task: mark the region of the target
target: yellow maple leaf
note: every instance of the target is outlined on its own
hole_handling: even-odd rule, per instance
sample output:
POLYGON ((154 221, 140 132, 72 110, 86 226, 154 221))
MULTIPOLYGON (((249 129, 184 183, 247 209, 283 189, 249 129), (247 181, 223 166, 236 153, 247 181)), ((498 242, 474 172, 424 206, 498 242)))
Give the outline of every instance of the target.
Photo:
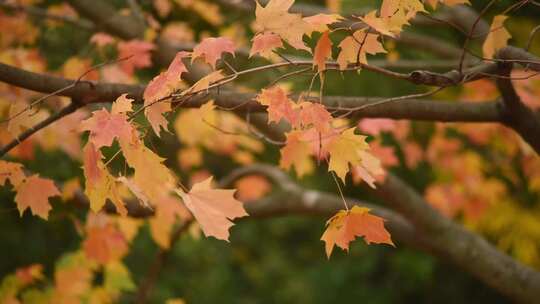
POLYGON ((304 43, 302 39, 304 34, 310 34, 312 31, 312 26, 304 20, 300 14, 292 14, 287 12, 294 2, 294 0, 272 0, 264 7, 257 2, 256 10, 255 14, 256 18, 254 26, 257 32, 270 32, 278 35, 293 47, 311 52, 309 48, 304 43))
POLYGON ((492 59, 496 51, 506 46, 507 46, 507 42, 511 37, 510 33, 506 30, 503 24, 508 17, 504 15, 498 15, 494 17, 491 25, 488 36, 487 36, 482 48, 484 57, 488 59, 492 59))
POLYGON ((329 166, 329 171, 334 171, 345 183, 345 178, 349 170, 349 166, 361 165, 362 161, 360 152, 368 149, 369 147, 366 141, 367 136, 358 135, 354 134, 354 128, 349 128, 341 133, 333 142, 328 149, 330 155, 329 166))

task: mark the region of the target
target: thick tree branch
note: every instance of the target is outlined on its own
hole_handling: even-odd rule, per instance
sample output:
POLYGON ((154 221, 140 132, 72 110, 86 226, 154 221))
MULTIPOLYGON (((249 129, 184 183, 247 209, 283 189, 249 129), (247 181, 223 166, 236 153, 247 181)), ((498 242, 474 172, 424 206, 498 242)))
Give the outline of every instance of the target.
POLYGON ((139 38, 142 38, 144 34, 144 25, 139 22, 137 18, 120 14, 117 13, 115 8, 112 5, 105 1, 70 0, 70 4, 77 10, 79 14, 93 21, 99 28, 103 28, 104 30, 127 40, 139 38))
POLYGON ((501 63, 499 67, 499 72, 502 77, 496 79, 496 83, 502 97, 501 112, 502 123, 513 129, 535 150, 537 154, 540 154, 540 116, 527 107, 521 100, 514 87, 510 78, 513 63, 501 63))
MULTIPOLYGON (((73 86, 76 80, 70 80, 58 77, 30 72, 0 63, 0 81, 20 87, 44 93, 51 93, 70 86, 74 87, 62 91, 57 95, 70 97, 81 101, 86 104, 94 103, 111 102, 122 94, 127 93, 130 97, 135 98, 138 102, 142 102, 142 93, 145 87, 141 85, 132 85, 81 81, 73 86)), ((495 102, 479 103, 451 102, 412 99, 401 102, 389 103, 366 107, 354 113, 363 117, 383 117, 397 119, 429 120, 455 122, 461 121, 480 122, 497 122, 500 116, 495 102)), ((207 94, 200 94, 181 104, 180 107, 198 107, 209 99, 213 98, 218 106, 225 108, 233 108, 237 111, 250 112, 257 112, 264 111, 264 107, 253 100, 255 94, 243 93, 238 93, 231 91, 210 90, 207 94)), ((328 96, 323 98, 323 103, 331 109, 339 109, 343 112, 348 109, 371 104, 381 100, 381 98, 365 97, 350 97, 328 96)), ((338 110, 335 114, 341 114, 338 110)))
POLYGON ((435 211, 417 192, 395 176, 389 174, 383 184, 374 192, 381 197, 388 205, 402 214, 420 231, 428 237, 437 255, 447 258, 488 285, 504 294, 516 302, 527 303, 535 303, 540 297, 540 273, 520 263, 498 250, 481 237, 471 232, 435 211))

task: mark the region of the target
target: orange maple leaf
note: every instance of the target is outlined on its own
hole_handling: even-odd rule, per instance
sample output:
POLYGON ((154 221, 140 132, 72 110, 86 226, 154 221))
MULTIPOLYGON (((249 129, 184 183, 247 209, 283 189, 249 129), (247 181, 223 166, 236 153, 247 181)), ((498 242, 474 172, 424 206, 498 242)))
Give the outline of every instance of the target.
POLYGON ((279 123, 280 119, 284 119, 292 125, 296 126, 299 120, 299 111, 295 107, 295 103, 288 98, 286 93, 280 86, 275 86, 269 89, 263 89, 261 93, 256 98, 257 101, 263 105, 268 106, 269 122, 279 123))
POLYGON ((163 114, 169 112, 171 109, 170 103, 166 102, 158 102, 162 99, 165 98, 178 89, 181 83, 181 75, 188 71, 182 60, 190 55, 188 52, 183 51, 178 52, 166 71, 153 78, 146 88, 143 95, 145 110, 145 115, 155 133, 159 137, 161 128, 167 131, 167 125, 168 123, 163 114))
POLYGON ((37 174, 27 178, 16 187, 17 194, 14 198, 21 216, 26 209, 30 208, 32 214, 37 215, 45 219, 48 219, 48 214, 51 208, 48 199, 53 196, 59 196, 60 192, 54 184, 52 180, 41 178, 37 174))
POLYGON ((236 190, 214 189, 211 188, 212 176, 202 182, 195 184, 188 194, 176 188, 176 193, 181 197, 184 203, 194 216, 206 236, 214 236, 215 238, 228 241, 229 235, 229 228, 235 224, 231 220, 236 218, 243 217, 248 215, 244 208, 242 203, 234 198, 233 195, 236 190))
POLYGON ((320 239, 325 242, 325 248, 327 256, 329 259, 335 245, 347 251, 348 251, 350 242, 359 236, 364 237, 364 241, 368 244, 372 243, 379 244, 385 243, 394 246, 389 233, 384 226, 384 219, 369 213, 370 209, 364 207, 354 206, 349 210, 341 210, 327 221, 327 228, 320 239))
POLYGON ((323 78, 323 74, 321 72, 325 70, 326 64, 326 59, 332 59, 332 43, 329 37, 329 32, 325 31, 322 35, 318 41, 314 50, 314 57, 313 62, 314 66, 317 66, 317 70, 320 74, 321 79, 323 78))
POLYGON ((8 179, 12 185, 16 187, 24 180, 25 176, 22 164, 0 160, 0 186, 6 185, 5 184, 8 179))
POLYGON ((289 170, 293 165, 295 168, 296 174, 300 177, 308 173, 310 173, 314 170, 313 162, 311 159, 311 146, 307 142, 302 139, 303 134, 302 131, 295 130, 286 134, 287 137, 286 144, 280 151, 281 155, 280 163, 280 167, 289 170))

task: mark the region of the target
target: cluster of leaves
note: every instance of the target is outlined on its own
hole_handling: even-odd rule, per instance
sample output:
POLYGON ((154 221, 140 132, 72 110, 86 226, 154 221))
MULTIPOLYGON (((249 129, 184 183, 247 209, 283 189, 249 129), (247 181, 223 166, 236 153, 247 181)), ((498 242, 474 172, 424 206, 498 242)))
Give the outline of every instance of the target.
MULTIPOLYGON (((168 116, 181 104, 192 97, 233 81, 241 71, 230 74, 217 68, 225 53, 235 55, 237 42, 227 37, 206 37, 191 52, 181 51, 174 58, 166 70, 153 78, 144 91, 144 104, 134 111, 133 100, 122 94, 111 106, 88 113, 81 110, 21 143, 9 156, 16 158, 31 159, 36 145, 44 149, 60 149, 83 164, 84 191, 92 210, 81 233, 85 239, 79 250, 68 254, 58 262, 54 275, 54 283, 43 290, 25 288, 42 279, 40 267, 33 265, 5 278, 0 289, 0 300, 13 301, 19 296, 25 299, 45 297, 67 303, 78 299, 112 301, 122 292, 133 289, 133 283, 122 261, 141 222, 127 217, 126 202, 134 198, 141 206, 155 211, 149 222, 152 237, 161 248, 169 248, 171 233, 178 223, 196 221, 205 235, 228 241, 233 220, 247 215, 242 203, 234 197, 234 190, 215 189, 208 174, 199 177, 190 189, 145 142, 146 130, 135 118, 143 112, 155 135, 160 138, 169 128, 168 116), (181 77, 188 72, 187 60, 208 65, 213 71, 189 87, 181 77), (122 154, 127 168, 120 174, 108 165, 122 154), (122 217, 108 216, 103 211, 108 200, 122 217), (118 152, 106 160, 104 150, 117 148, 118 152), (102 284, 96 284, 94 278, 102 273, 105 278, 102 284), (81 135, 88 132, 88 139, 81 150, 81 135)), ((349 172, 355 183, 365 182, 372 187, 384 179, 384 167, 397 166, 402 154, 409 168, 413 169, 423 162, 437 163, 436 182, 426 188, 427 200, 448 217, 462 216, 472 228, 499 235, 508 218, 499 215, 497 222, 482 220, 493 204, 508 206, 495 212, 525 213, 510 204, 509 188, 519 183, 518 176, 509 175, 511 180, 503 182, 496 177, 495 166, 511 172, 513 160, 521 160, 519 172, 527 175, 531 191, 540 192, 540 164, 537 158, 520 154, 527 150, 514 135, 498 126, 438 125, 425 147, 411 140, 413 131, 410 122, 381 119, 363 119, 354 127, 343 117, 336 118, 333 112, 307 93, 293 98, 284 85, 274 85, 259 91, 255 100, 267 109, 269 124, 286 123, 290 128, 280 152, 279 166, 287 170, 293 168, 299 177, 315 172, 316 165, 325 162, 338 187, 346 183, 349 172), (368 136, 357 134, 357 130, 372 136, 392 133, 398 148, 376 139, 368 144, 368 136), (486 157, 471 149, 481 145, 499 147, 486 157), (497 160, 497 166, 489 163, 486 158, 497 160)), ((310 54, 322 88, 326 70, 359 70, 369 64, 367 56, 386 53, 382 40, 399 35, 415 15, 426 10, 424 3, 417 0, 399 1, 383 0, 380 9, 371 11, 362 16, 346 18, 337 14, 320 14, 308 17, 289 12, 294 0, 271 0, 264 6, 257 3, 250 56, 262 56, 274 61, 277 50, 286 46, 310 54), (366 26, 347 32, 336 47, 333 42, 343 31, 329 27, 345 20, 366 26), (314 40, 313 49, 305 43, 306 38, 314 40), (335 58, 336 66, 328 63, 335 58)), ((229 155, 239 164, 252 163, 255 154, 264 151, 264 144, 251 137, 233 135, 252 128, 231 112, 221 111, 211 101, 198 108, 181 111, 174 123, 175 133, 184 145, 178 155, 180 167, 185 170, 202 165, 203 150, 229 155)), ((119 41, 103 32, 90 38, 98 53, 104 56, 112 46, 119 61, 101 68, 98 73, 87 59, 73 57, 65 62, 59 74, 65 77, 128 83, 137 82, 136 71, 151 66, 151 53, 156 47, 151 41, 154 37, 150 32, 148 40, 119 41)), ((0 187, 10 183, 16 193, 15 202, 21 215, 28 207, 34 215, 47 219, 51 207, 49 197, 60 196, 70 200, 79 189, 78 181, 64 184, 63 191, 59 191, 52 180, 27 174, 20 163, 0 160, 0 187)), ((329 258, 335 245, 345 250, 356 237, 362 237, 367 243, 394 245, 382 219, 370 213, 368 208, 355 206, 350 209, 344 198, 345 208, 329 219, 322 238, 329 258)), ((49 110, 31 111, 37 98, 34 94, 2 85, 1 110, 9 120, 6 129, 0 129, 0 143, 5 144, 49 115, 49 110)), ((538 237, 532 233, 521 236, 509 232, 498 243, 504 250, 516 250, 530 263, 540 263, 539 249, 532 249, 538 237)), ((23 18, 2 15, 0 19, 7 28, 26 30, 1 36, 0 44, 32 43, 38 32, 23 18)), ((44 72, 46 67, 37 52, 11 48, 0 54, 2 61, 37 72, 44 72)), ((492 58, 497 50, 505 46, 510 36, 503 24, 507 16, 494 17, 490 32, 483 46, 484 58, 492 58)), ((269 184, 259 177, 250 177, 236 183, 243 201, 258 198, 268 191, 269 184), (253 193, 254 187, 262 191, 253 193)), ((470 83, 460 97, 469 101, 496 98, 496 90, 488 80, 470 83)), ((219 14, 205 1, 189 1, 181 5, 200 14, 210 23, 221 24, 219 14)), ((535 97, 539 86, 532 80, 516 83, 520 96, 532 109, 540 107, 535 97)), ((185 25, 175 24, 162 31, 162 35, 178 38, 185 25)), ((161 17, 169 16, 171 9, 169 1, 154 1, 161 17)), ((514 230, 537 231, 532 221, 512 222, 514 230)), ((434 10, 439 4, 452 5, 469 3, 457 0, 426 1, 434 10)), ((57 11, 74 14, 67 6, 58 6, 57 11)), ((68 102, 58 98, 56 108, 68 102)))

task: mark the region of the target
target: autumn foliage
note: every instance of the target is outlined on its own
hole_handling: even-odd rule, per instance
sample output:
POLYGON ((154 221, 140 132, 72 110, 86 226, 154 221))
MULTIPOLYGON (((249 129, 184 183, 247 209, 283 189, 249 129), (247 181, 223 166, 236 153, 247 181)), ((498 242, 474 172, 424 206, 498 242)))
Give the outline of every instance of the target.
MULTIPOLYGON (((443 108, 496 110, 486 101, 497 99, 501 90, 503 99, 518 96, 520 109, 538 117, 540 87, 534 61, 503 57, 512 36, 506 26, 516 5, 494 15, 476 56, 468 50, 483 12, 468 31, 449 74, 426 71, 403 73, 385 67, 399 64, 401 54, 395 47, 418 20, 437 20, 439 10, 470 7, 469 1, 441 0, 382 1, 380 7, 357 14, 340 14, 338 10, 303 15, 294 8, 294 0, 255 1, 250 30, 232 26, 220 36, 207 33, 196 34, 184 22, 165 22, 176 8, 193 12, 218 29, 224 22, 218 6, 207 1, 181 1, 153 0, 150 8, 130 8, 135 11, 123 15, 145 28, 136 38, 104 26, 90 36, 88 44, 96 58, 70 57, 54 75, 75 81, 69 85, 42 95, 10 85, 0 85, 0 106, 3 119, 0 138, 4 160, 0 160, 0 185, 14 194, 13 200, 21 217, 26 210, 46 221, 54 211, 54 199, 88 211, 82 220, 74 221, 82 239, 79 248, 61 257, 46 288, 30 285, 46 280, 41 264, 25 266, 4 279, 0 292, 1 303, 16 303, 34 300, 38 303, 110 303, 136 288, 124 260, 140 227, 148 225, 151 236, 162 252, 170 250, 182 232, 200 230, 204 235, 228 242, 237 219, 259 215, 256 202, 279 190, 296 189, 296 181, 253 165, 274 145, 279 151, 275 165, 298 180, 319 173, 330 181, 341 207, 319 226, 328 259, 336 246, 348 252, 356 239, 393 248, 401 245, 388 230, 389 220, 361 197, 347 198, 347 189, 363 184, 383 197, 399 198, 386 183, 391 168, 413 171, 429 164, 430 183, 422 181, 428 210, 463 223, 476 232, 492 237, 497 246, 528 264, 540 266, 539 220, 526 214, 527 223, 520 222, 519 216, 527 213, 519 204, 512 203, 512 195, 525 188, 530 198, 540 197, 540 167, 537 125, 521 127, 520 118, 483 114, 460 115, 458 110, 436 112, 443 108), (369 72, 418 85, 416 93, 402 96, 358 99, 331 99, 329 82, 369 72), (23 165, 41 152, 60 150, 80 165, 79 175, 58 179, 44 177, 23 165), (255 170, 236 173, 222 181, 214 176, 204 162, 208 153, 255 170), (239 79, 254 78, 272 69, 281 73, 263 86, 238 85, 239 79), (158 146, 176 137, 176 159, 164 157, 158 146), (189 46, 176 48, 158 68, 160 52, 168 42, 189 46), (286 81, 309 72, 304 91, 286 81), (430 101, 409 110, 407 102, 418 103, 428 98, 461 100, 455 103, 430 101), (425 130, 403 118, 436 121, 425 130), (467 72, 475 66, 496 62, 491 70, 467 72), (511 64, 506 75, 493 70, 511 64), (462 124, 458 122, 495 122, 505 124, 462 124), (516 61, 526 69, 511 69, 516 61), (262 112, 264 122, 253 121, 262 112), (85 94, 72 93, 83 86, 85 94), (124 84, 125 91, 118 92, 117 85, 124 84), (96 283, 97 272, 104 277, 96 283), (247 60, 247 68, 238 63, 247 60)), ((43 5, 36 1, 6 1, 6 13, 0 13, 0 24, 9 30, 0 35, 0 62, 43 75, 50 72, 37 49, 16 47, 32 45, 40 32, 28 19, 30 5, 44 6, 50 15, 66 17, 49 23, 80 19, 78 13, 90 18, 80 4, 43 5)), ((427 229, 421 216, 406 207, 398 210, 417 234, 427 229)), ((309 212, 321 195, 295 194, 290 198, 307 201, 302 207, 309 212)), ((504 100, 506 108, 512 108, 512 103, 504 100)))

